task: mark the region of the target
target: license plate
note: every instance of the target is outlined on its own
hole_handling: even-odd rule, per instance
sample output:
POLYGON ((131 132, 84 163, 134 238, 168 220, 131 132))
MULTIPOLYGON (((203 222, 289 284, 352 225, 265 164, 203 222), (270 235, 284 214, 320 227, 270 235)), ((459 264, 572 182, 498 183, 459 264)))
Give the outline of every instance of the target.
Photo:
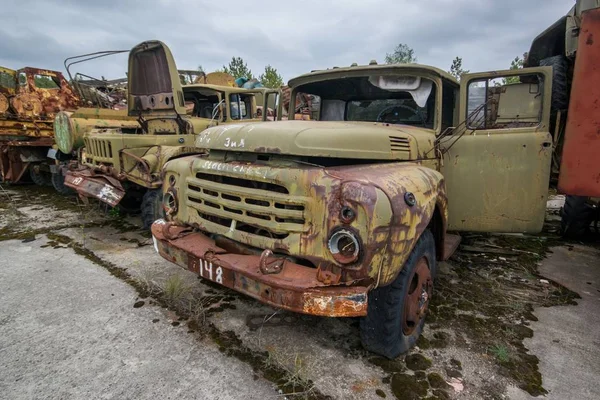
POLYGON ((221 266, 213 264, 211 261, 209 261, 189 255, 188 258, 188 269, 198 274, 203 278, 222 285, 229 286, 233 281, 233 272, 221 266))

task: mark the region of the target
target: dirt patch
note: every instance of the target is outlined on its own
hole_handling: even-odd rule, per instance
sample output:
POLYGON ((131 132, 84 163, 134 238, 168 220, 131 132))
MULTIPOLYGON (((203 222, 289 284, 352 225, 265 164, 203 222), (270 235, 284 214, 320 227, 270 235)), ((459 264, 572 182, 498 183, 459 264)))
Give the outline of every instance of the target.
MULTIPOLYGON (((436 282, 436 294, 430 309, 428 323, 439 329, 450 329, 455 332, 455 339, 438 337, 439 342, 472 349, 485 355, 496 364, 498 371, 504 376, 513 380, 520 387, 535 396, 546 394, 538 367, 538 358, 530 355, 522 342, 533 334, 528 325, 536 317, 531 313, 535 307, 571 304, 576 304, 577 294, 556 283, 542 278, 537 271, 538 266, 558 237, 530 236, 470 235, 465 237, 461 249, 450 260, 447 273, 441 273, 436 282)), ((459 376, 459 368, 448 368, 448 375, 459 376)), ((431 341, 421 341, 420 345, 431 347, 431 341)))

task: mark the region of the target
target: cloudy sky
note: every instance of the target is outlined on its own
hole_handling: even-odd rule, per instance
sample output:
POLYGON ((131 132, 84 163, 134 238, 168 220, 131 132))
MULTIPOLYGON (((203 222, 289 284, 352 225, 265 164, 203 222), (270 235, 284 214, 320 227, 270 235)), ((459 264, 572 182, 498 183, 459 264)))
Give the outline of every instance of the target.
MULTIPOLYGON (((180 69, 194 69, 201 64, 205 71, 212 71, 229 62, 232 56, 242 56, 256 76, 262 72, 266 64, 274 65, 286 80, 310 70, 349 65, 354 62, 365 64, 374 59, 383 62, 386 52, 391 52, 398 43, 406 43, 414 49, 420 63, 433 65, 448 70, 454 56, 462 56, 464 68, 476 71, 507 68, 514 57, 525 52, 535 36, 566 13, 574 5, 574 0, 307 0, 300 1, 170 0, 2 0, 2 23, 0 27, 0 65, 15 69, 26 65, 64 71, 63 61, 66 57, 103 50, 129 49, 143 40, 158 39, 169 44, 180 69)), ((115 78, 124 76, 126 69, 126 55, 87 64, 80 72, 115 78)))

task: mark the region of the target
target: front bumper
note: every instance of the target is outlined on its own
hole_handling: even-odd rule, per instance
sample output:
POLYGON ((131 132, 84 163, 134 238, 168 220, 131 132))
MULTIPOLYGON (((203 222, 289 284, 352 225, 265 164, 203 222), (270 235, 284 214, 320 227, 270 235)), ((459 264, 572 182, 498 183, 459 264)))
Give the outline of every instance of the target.
POLYGON ((199 232, 185 232, 186 228, 171 226, 159 219, 152 226, 152 233, 156 251, 164 258, 209 280, 245 294, 267 304, 284 309, 305 314, 332 317, 354 317, 366 315, 368 286, 328 286, 317 280, 317 269, 302 266, 286 260, 278 273, 263 273, 265 263, 275 263, 278 259, 255 255, 246 255, 230 253, 216 245, 215 241, 199 232))
POLYGON ((65 177, 65 185, 75 190, 81 197, 91 197, 96 198, 103 202, 108 204, 113 207, 117 205, 125 195, 125 190, 117 179, 106 175, 94 173, 91 169, 85 168, 77 170, 69 170, 64 173, 65 177))

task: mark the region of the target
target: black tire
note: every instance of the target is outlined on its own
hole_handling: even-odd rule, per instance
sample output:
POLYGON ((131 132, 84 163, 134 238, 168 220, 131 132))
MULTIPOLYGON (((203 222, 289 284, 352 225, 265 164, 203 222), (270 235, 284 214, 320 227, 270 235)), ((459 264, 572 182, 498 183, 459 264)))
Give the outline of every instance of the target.
POLYGON ((165 217, 164 210, 162 204, 163 195, 161 189, 155 189, 153 190, 147 190, 143 197, 141 207, 141 216, 143 224, 143 228, 149 230, 153 222, 157 220, 165 217))
POLYGON ((418 283, 415 288, 414 279, 418 280, 416 270, 425 267, 419 266, 422 259, 426 261, 430 277, 428 294, 425 298, 424 293, 417 297, 424 301, 423 305, 420 309, 424 315, 430 300, 435 276, 437 269, 435 251, 435 241, 432 233, 427 229, 421 236, 402 269, 394 281, 389 285, 372 290, 369 294, 367 315, 360 320, 360 328, 362 344, 367 350, 386 357, 392 359, 405 352, 414 346, 423 329, 425 317, 421 317, 420 321, 411 327, 412 331, 406 333, 405 322, 406 316, 405 307, 408 295, 415 292, 420 287, 418 283))
POLYGON ((39 186, 51 186, 52 184, 50 175, 51 174, 44 171, 36 171, 35 167, 33 165, 29 167, 30 176, 33 183, 39 186))
POLYGON ((74 191, 64 183, 65 179, 64 175, 60 172, 56 173, 52 173, 51 176, 51 181, 52 185, 58 193, 62 194, 63 195, 69 195, 74 193, 74 191))
POLYGON ((543 59, 540 62, 540 66, 551 66, 553 70, 551 105, 552 112, 554 113, 560 110, 567 110, 569 101, 568 80, 568 73, 569 63, 565 56, 559 55, 543 59))
POLYGON ((561 211, 561 233, 564 238, 578 238, 587 234, 590 232, 590 226, 597 216, 597 211, 588 201, 588 197, 574 196, 568 195, 566 197, 565 204, 561 211))

